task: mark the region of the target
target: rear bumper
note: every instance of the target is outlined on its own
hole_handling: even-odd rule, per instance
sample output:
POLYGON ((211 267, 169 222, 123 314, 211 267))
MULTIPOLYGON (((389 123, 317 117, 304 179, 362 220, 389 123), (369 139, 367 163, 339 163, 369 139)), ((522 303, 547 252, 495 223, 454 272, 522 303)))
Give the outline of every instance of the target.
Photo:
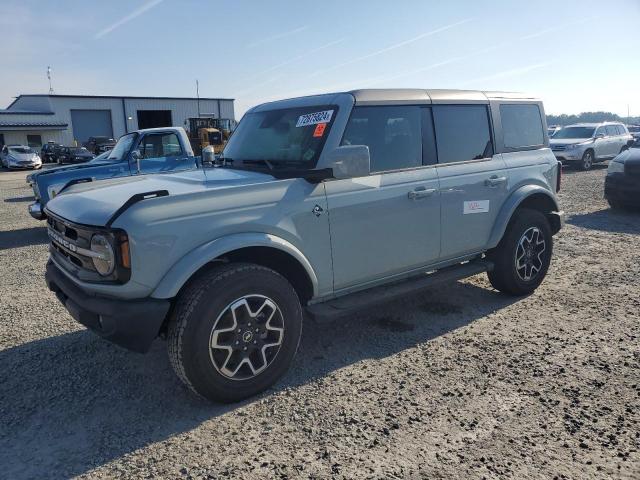
POLYGON ((640 207, 640 177, 636 176, 635 177, 621 173, 614 173, 612 174, 608 174, 605 178, 605 198, 620 202, 626 205, 640 207))
POLYGON ((50 259, 46 268, 45 278, 49 289, 53 291, 74 319, 107 340, 130 350, 142 353, 146 352, 150 347, 152 342, 157 336, 169 310, 170 304, 169 300, 150 299, 130 300, 126 301, 97 296, 86 292, 71 281, 66 276, 50 259))

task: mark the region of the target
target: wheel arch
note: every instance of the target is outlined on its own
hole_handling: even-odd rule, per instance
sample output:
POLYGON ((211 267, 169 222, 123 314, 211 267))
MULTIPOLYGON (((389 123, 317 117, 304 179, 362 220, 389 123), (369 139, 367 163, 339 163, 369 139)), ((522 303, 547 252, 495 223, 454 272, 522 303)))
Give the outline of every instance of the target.
POLYGON ((243 233, 226 236, 201 245, 184 256, 167 272, 151 295, 154 298, 174 298, 186 284, 216 262, 242 262, 255 263, 272 269, 284 276, 292 285, 303 303, 318 293, 318 280, 312 265, 300 250, 288 241, 274 235, 262 233, 243 233))
POLYGON ((557 233, 561 227, 560 221, 557 216, 551 214, 560 210, 557 202, 553 195, 546 189, 537 185, 526 185, 519 188, 509 196, 499 213, 493 228, 488 246, 489 249, 496 247, 502 238, 511 219, 516 211, 521 208, 528 208, 539 211, 544 214, 548 218, 551 228, 553 234, 557 233))

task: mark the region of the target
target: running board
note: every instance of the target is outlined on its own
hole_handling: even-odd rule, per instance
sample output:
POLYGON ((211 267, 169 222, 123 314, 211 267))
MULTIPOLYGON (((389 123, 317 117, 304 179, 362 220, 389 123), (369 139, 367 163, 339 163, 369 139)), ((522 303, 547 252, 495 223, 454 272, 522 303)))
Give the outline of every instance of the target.
POLYGON ((494 265, 488 260, 480 259, 443 268, 434 272, 412 277, 395 283, 383 285, 360 291, 320 303, 310 305, 305 308, 307 312, 315 321, 331 321, 350 313, 377 305, 439 284, 462 279, 481 273, 492 270, 494 265))

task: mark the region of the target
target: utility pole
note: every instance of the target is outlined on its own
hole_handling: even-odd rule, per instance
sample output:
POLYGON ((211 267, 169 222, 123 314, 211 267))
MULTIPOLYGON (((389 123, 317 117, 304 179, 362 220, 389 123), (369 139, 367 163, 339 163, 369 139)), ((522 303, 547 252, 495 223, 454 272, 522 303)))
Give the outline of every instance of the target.
POLYGON ((630 122, 630 106, 631 105, 627 104, 627 123, 629 126, 630 122))
POLYGON ((200 110, 200 106, 199 91, 199 83, 197 79, 196 80, 196 85, 197 101, 198 117, 199 119, 201 114, 200 110))
POLYGON ((53 95, 54 93, 54 91, 52 87, 51 74, 51 68, 49 65, 47 68, 47 76, 49 84, 49 95, 53 95))

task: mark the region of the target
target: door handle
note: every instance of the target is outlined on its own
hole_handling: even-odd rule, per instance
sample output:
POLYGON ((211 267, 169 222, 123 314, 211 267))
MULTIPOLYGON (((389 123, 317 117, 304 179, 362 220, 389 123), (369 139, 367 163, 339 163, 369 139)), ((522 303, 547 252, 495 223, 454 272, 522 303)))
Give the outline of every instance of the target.
POLYGON ((507 178, 505 177, 501 177, 493 176, 485 180, 485 186, 494 187, 496 187, 507 182, 507 178))
POLYGON ((414 200, 415 200, 428 197, 432 195, 437 192, 437 189, 431 188, 432 189, 427 189, 424 187, 418 187, 412 191, 408 192, 408 198, 414 200))

